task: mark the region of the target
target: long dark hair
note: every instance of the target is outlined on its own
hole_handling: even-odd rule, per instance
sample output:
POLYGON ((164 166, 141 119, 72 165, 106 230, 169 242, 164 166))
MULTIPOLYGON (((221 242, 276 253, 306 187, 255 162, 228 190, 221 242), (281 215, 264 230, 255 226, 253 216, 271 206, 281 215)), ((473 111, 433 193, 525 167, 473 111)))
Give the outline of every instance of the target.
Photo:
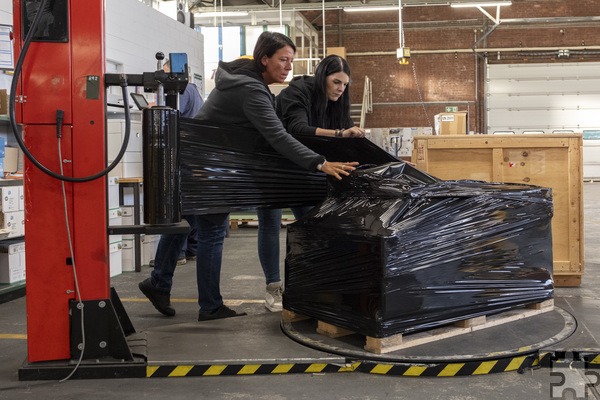
POLYGON ((327 129, 342 129, 351 127, 353 123, 350 117, 350 102, 349 85, 347 86, 342 95, 337 101, 330 101, 327 96, 327 87, 326 78, 330 75, 339 72, 345 72, 350 78, 350 69, 346 60, 340 56, 334 55, 330 55, 321 60, 315 71, 315 82, 311 100, 311 121, 313 125, 327 129))
POLYGON ((296 50, 296 47, 293 41, 288 37, 280 33, 265 31, 259 37, 253 51, 253 58, 255 66, 260 73, 265 72, 265 67, 261 61, 262 57, 265 56, 268 58, 272 57, 278 50, 286 46, 290 46, 293 50, 295 54, 296 50))

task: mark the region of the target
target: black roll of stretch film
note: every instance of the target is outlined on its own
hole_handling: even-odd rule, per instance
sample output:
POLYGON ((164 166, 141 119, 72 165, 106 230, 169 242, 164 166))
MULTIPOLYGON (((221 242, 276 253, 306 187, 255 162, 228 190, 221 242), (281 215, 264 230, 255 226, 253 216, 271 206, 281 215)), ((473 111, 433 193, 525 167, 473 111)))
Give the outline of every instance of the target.
POLYGON ((171 224, 179 222, 181 218, 180 197, 178 111, 167 107, 152 107, 143 110, 143 125, 142 129, 143 141, 143 167, 144 219, 145 224, 171 224))

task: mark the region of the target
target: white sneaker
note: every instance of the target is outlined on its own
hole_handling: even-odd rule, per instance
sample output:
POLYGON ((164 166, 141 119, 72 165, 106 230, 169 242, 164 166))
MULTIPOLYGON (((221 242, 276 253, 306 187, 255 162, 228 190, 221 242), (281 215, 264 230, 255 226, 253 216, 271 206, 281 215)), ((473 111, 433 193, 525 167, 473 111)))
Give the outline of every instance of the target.
POLYGON ((281 281, 268 284, 266 288, 265 301, 265 306, 269 311, 275 312, 282 311, 283 307, 282 305, 282 301, 283 287, 281 281))

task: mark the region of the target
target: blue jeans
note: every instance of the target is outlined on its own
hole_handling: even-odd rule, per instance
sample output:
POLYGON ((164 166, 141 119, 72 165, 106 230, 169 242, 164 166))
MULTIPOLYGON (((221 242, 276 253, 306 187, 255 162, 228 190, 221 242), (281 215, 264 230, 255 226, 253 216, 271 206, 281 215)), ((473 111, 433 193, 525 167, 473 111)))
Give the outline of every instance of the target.
POLYGON ((213 312, 223 305, 223 301, 220 291, 220 277, 223 247, 223 243, 227 232, 228 222, 228 213, 221 214, 199 215, 196 216, 197 239, 198 238, 196 266, 198 293, 198 303, 202 312, 213 312))
POLYGON ((193 227, 192 227, 183 245, 180 253, 179 258, 186 258, 193 257, 197 255, 197 230, 193 227))
MULTIPOLYGON (((265 277, 267 285, 271 283, 281 281, 279 260, 280 258, 280 246, 279 236, 281 228, 282 209, 257 209, 257 214, 259 223, 258 228, 258 252, 259 258, 265 277)), ((291 209, 296 219, 300 219, 309 212, 313 207, 293 207, 291 209)))
MULTIPOLYGON (((169 294, 172 286, 172 280, 179 255, 188 236, 187 232, 185 234, 163 234, 160 239, 156 251, 153 271, 151 272, 152 282, 157 288, 169 294)), ((196 219, 194 215, 182 216, 189 223, 191 230, 197 230, 196 219)))

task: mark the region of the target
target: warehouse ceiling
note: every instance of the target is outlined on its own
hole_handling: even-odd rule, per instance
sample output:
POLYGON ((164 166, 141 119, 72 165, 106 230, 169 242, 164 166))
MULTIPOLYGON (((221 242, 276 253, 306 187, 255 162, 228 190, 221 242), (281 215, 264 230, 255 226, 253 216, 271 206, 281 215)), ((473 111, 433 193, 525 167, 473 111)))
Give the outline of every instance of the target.
MULTIPOLYGON (((216 8, 221 9, 234 10, 266 10, 271 9, 276 10, 280 9, 305 10, 318 10, 323 8, 328 9, 338 9, 344 7, 385 6, 398 6, 399 0, 188 0, 188 6, 191 12, 198 12, 212 10, 216 8)), ((403 7, 424 6, 432 6, 449 5, 452 3, 471 3, 475 0, 402 0, 403 7)))

